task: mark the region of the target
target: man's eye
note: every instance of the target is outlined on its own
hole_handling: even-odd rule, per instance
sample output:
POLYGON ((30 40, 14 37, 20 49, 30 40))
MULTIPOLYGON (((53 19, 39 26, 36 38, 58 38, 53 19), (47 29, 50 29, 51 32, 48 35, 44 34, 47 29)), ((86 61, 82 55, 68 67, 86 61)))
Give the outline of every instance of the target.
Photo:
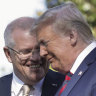
POLYGON ((19 53, 25 54, 28 54, 32 52, 32 50, 24 50, 19 53))
POLYGON ((41 40, 40 45, 48 46, 48 42, 50 41, 42 41, 41 40))

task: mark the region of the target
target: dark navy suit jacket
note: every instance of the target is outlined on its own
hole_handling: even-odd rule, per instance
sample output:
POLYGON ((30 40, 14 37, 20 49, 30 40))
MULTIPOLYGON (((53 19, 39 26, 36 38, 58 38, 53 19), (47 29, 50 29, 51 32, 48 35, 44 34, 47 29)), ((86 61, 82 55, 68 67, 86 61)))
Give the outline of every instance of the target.
MULTIPOLYGON (((64 75, 61 74, 57 72, 54 72, 51 70, 50 69, 45 77, 42 89, 42 95, 40 96, 55 96, 55 94, 59 88, 62 84, 64 80, 64 75)), ((0 96, 11 96, 11 88, 12 78, 12 74, 5 76, 1 78, 0 79, 0 96)))
POLYGON ((94 49, 83 61, 80 66, 72 77, 70 81, 67 86, 63 92, 61 96, 96 96, 96 49, 94 49))

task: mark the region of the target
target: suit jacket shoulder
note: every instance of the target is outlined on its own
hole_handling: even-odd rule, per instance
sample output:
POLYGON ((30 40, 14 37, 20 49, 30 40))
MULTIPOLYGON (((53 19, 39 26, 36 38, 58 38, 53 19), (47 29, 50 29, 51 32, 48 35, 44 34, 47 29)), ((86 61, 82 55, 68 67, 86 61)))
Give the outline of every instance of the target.
MULTIPOLYGON (((57 72, 55 72, 51 70, 49 70, 45 77, 42 89, 42 95, 40 96, 54 96, 56 92, 62 84, 64 79, 64 75, 61 74, 57 72)), ((11 88, 12 78, 12 74, 8 75, 5 76, 0 78, 0 96, 11 96, 11 88)))
POLYGON ((64 80, 65 76, 64 75, 57 72, 55 72, 49 69, 49 70, 45 77, 44 84, 43 82, 42 95, 40 96, 54 96, 55 94, 62 84, 64 80))
POLYGON ((78 68, 75 73, 72 77, 70 81, 67 85, 63 92, 62 92, 61 96, 96 96, 96 48, 92 50, 86 57, 78 68))
POLYGON ((0 78, 0 96, 11 96, 11 86, 12 78, 12 74, 8 74, 10 75, 7 75, 3 77, 0 78))

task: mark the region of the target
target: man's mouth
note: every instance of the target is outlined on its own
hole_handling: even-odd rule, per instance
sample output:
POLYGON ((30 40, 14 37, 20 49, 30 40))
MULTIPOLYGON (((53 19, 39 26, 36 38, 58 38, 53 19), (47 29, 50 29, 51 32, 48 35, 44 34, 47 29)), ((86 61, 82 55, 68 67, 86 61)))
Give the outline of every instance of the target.
POLYGON ((33 65, 27 65, 27 67, 34 68, 40 68, 41 66, 41 64, 35 64, 33 65))

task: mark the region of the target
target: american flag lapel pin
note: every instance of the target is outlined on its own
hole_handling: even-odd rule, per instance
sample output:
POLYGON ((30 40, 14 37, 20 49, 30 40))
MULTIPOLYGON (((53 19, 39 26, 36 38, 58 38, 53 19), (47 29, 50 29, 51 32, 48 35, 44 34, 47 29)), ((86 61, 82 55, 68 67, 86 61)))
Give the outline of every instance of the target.
POLYGON ((81 70, 78 74, 79 76, 82 75, 83 72, 81 70))

